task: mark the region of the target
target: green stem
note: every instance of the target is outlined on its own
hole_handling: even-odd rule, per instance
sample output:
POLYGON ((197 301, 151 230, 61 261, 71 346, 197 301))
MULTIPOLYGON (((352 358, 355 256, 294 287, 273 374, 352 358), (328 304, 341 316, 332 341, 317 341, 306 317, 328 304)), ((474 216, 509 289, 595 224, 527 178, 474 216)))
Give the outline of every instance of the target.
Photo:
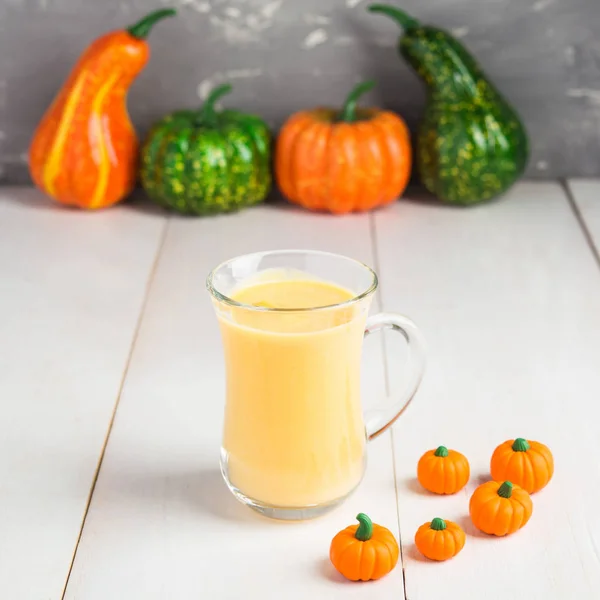
POLYGON ((511 498, 512 495, 513 485, 510 481, 504 481, 506 482, 502 483, 497 492, 498 495, 504 498, 511 498))
POLYGON ((430 528, 431 529, 437 531, 445 530, 446 528, 446 523, 443 519, 439 518, 435 518, 431 521, 430 528))
POLYGON ((374 13, 380 13, 390 17, 401 26, 404 30, 408 30, 416 28, 420 26, 420 22, 403 11, 392 6, 381 4, 375 4, 369 6, 367 10, 374 13))
POLYGON ((529 450, 530 446, 528 442, 523 438, 516 438, 512 446, 512 450, 516 452, 525 452, 529 450))
POLYGON ((211 91, 205 101, 199 112, 198 122, 211 123, 215 121, 216 115, 215 104, 221 97, 231 92, 232 88, 231 84, 225 83, 218 86, 211 91))
POLYGON ((127 28, 128 33, 132 36, 138 39, 145 39, 154 25, 162 19, 176 15, 176 10, 172 8, 165 9, 160 9, 152 12, 133 25, 127 28))
POLYGON ((360 96, 369 91, 375 87, 375 81, 367 81, 359 84, 353 89, 347 97, 338 118, 338 122, 344 122, 351 123, 357 121, 356 110, 356 106, 360 96))
POLYGON ((360 524, 358 528, 355 533, 355 537, 360 541, 367 541, 371 539, 373 532, 373 525, 371 520, 368 516, 363 513, 359 513, 356 518, 360 524))
POLYGON ((433 454, 437 457, 447 457, 448 455, 448 449, 444 446, 439 446, 433 454))

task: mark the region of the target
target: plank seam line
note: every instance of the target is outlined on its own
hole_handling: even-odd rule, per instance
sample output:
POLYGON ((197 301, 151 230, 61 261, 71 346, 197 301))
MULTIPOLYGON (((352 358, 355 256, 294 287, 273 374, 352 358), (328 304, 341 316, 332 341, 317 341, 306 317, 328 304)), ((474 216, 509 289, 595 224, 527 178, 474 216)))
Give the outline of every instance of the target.
POLYGON ((577 202, 567 179, 560 179, 559 181, 572 211, 578 223, 587 244, 593 256, 597 266, 600 270, 600 250, 596 245, 593 237, 589 229, 577 202))
MULTIPOLYGON (((399 535, 400 560, 402 572, 402 580, 404 600, 408 600, 406 582, 406 575, 404 553, 400 520, 399 499, 397 475, 394 438, 394 429, 392 425, 390 429, 390 445, 392 457, 393 480, 396 504, 397 524, 399 535)), ((377 240, 377 230, 374 213, 369 213, 369 224, 372 252, 375 270, 379 277, 380 269, 380 261, 377 240)), ((385 332, 382 332, 381 339, 381 345, 384 364, 384 377, 386 396, 390 397, 390 383, 385 332)), ((379 282, 379 310, 384 311, 381 279, 379 282)))
POLYGON ((146 310, 151 288, 153 284, 164 246, 170 224, 170 217, 167 217, 163 225, 156 251, 145 286, 144 295, 135 326, 124 368, 119 385, 113 409, 92 481, 79 531, 61 596, 61 600, 65 600, 68 587, 76 558, 89 512, 108 444, 110 438, 126 380, 146 310))

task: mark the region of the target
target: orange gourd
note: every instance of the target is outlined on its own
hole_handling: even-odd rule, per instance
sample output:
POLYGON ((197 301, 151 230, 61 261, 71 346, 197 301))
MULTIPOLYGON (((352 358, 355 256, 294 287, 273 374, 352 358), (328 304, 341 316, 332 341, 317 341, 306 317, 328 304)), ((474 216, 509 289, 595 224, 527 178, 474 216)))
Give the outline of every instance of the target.
POLYGON ((358 86, 350 93, 342 110, 319 108, 299 112, 291 116, 282 127, 275 151, 275 174, 281 191, 288 200, 310 210, 331 212, 336 214, 365 211, 391 203, 401 195, 407 185, 411 171, 412 155, 408 128, 402 119, 394 113, 374 108, 356 109, 358 98, 375 85, 372 81, 358 86))
POLYGON ((548 484, 554 473, 554 462, 552 454, 547 446, 539 442, 526 440, 521 437, 514 440, 509 440, 499 445, 495 450, 491 459, 491 474, 493 479, 500 481, 507 479, 518 485, 531 494, 540 490, 548 484))
POLYGON ((439 561, 445 561, 457 555, 463 549, 465 542, 465 533, 461 527, 453 522, 444 520, 439 518, 435 518, 430 522, 423 524, 417 531, 415 535, 415 544, 418 550, 426 557, 432 560, 439 561))
POLYGON ((330 550, 330 559, 335 568, 346 578, 353 581, 367 581, 381 578, 392 570, 397 563, 399 554, 399 546, 393 534, 386 528, 373 523, 367 515, 360 513, 357 517, 359 525, 350 526, 336 534, 331 543, 330 550))
POLYGON ((417 468, 417 477, 422 486, 429 491, 439 494, 454 494, 463 488, 468 482, 470 475, 470 467, 467 458, 462 454, 454 450, 448 450, 445 446, 440 446, 435 450, 431 450, 425 453, 420 459, 417 468))
POLYGON ((470 500, 469 509, 472 522, 478 529, 490 535, 503 536, 514 533, 525 525, 531 517, 533 505, 529 494, 523 489, 509 481, 502 482, 490 481, 479 486, 474 492, 470 500))
POLYGON ((39 188, 60 203, 90 209, 107 207, 123 199, 135 185, 138 150, 138 141, 127 111, 126 102, 126 90, 146 64, 149 57, 149 48, 145 39, 153 25, 160 19, 175 14, 174 9, 162 9, 152 13, 128 29, 108 33, 96 40, 85 50, 60 91, 38 125, 29 149, 29 166, 32 179, 39 188))

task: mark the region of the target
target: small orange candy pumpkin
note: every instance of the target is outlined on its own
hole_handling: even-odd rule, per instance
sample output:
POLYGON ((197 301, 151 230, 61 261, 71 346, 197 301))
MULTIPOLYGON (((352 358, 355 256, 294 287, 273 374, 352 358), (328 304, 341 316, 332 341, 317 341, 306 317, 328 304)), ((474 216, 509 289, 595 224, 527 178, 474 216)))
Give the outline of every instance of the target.
POLYGON ((422 486, 429 491, 439 494, 453 494, 461 490, 469 480, 470 474, 470 467, 467 458, 462 454, 454 450, 449 450, 444 446, 440 446, 435 450, 431 450, 425 453, 419 461, 417 469, 417 477, 422 486))
POLYGON ((391 571, 397 564, 399 553, 399 546, 393 534, 386 528, 373 523, 367 515, 360 513, 356 517, 360 524, 350 526, 336 534, 331 543, 330 552, 330 559, 335 568, 346 578, 353 581, 365 581, 379 579, 391 571))
POLYGON ((531 494, 540 490, 548 484, 554 473, 554 462, 552 454, 547 446, 539 442, 526 440, 522 438, 518 438, 503 443, 496 448, 491 459, 491 474, 493 479, 498 481, 509 480, 521 487, 531 494))
POLYGON ((403 120, 394 113, 374 108, 355 108, 359 97, 374 86, 374 82, 366 82, 357 86, 349 95, 342 110, 319 108, 299 112, 291 116, 282 127, 276 147, 275 158, 275 173, 280 190, 289 201, 315 211, 324 211, 336 214, 365 211, 393 202, 402 194, 408 182, 411 170, 412 152, 408 128, 403 120))
POLYGON ((523 527, 532 515, 533 505, 529 494, 523 489, 509 481, 502 482, 490 481, 479 486, 475 491, 470 500, 469 509, 472 522, 478 529, 490 535, 503 536, 511 534, 523 527))
POLYGON ((415 543, 418 550, 426 557, 432 560, 441 561, 447 560, 458 554, 464 546, 465 542, 465 534, 461 527, 453 522, 444 520, 439 518, 435 518, 430 522, 423 524, 417 531, 415 535, 415 543))

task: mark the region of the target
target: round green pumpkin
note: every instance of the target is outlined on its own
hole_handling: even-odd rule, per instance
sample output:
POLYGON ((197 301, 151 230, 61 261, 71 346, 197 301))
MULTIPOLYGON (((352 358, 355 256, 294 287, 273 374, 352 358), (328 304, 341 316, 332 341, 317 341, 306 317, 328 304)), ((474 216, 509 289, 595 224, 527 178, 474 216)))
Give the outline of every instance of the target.
POLYGON ((216 111, 215 104, 220 97, 232 90, 228 83, 214 89, 199 111, 183 110, 172 113, 154 125, 143 145, 141 153, 141 182, 149 197, 159 204, 185 214, 205 215, 232 211, 259 203, 265 199, 271 187, 271 137, 267 125, 259 117, 232 110, 216 111))

